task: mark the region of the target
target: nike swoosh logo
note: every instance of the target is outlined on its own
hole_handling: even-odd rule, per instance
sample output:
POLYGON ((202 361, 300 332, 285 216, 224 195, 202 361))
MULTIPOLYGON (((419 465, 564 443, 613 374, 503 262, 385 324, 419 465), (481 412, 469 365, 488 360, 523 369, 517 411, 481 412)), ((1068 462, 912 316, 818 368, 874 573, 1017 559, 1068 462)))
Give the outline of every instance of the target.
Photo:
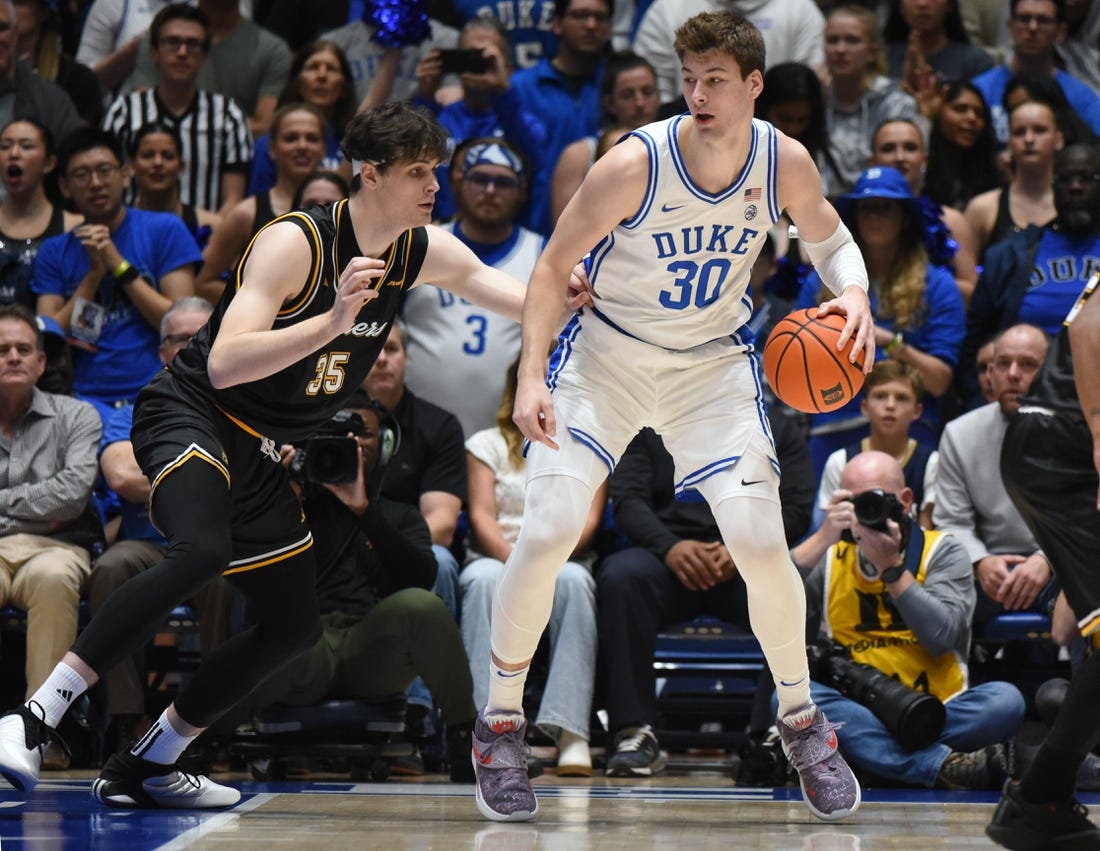
POLYGON ((747 481, 742 478, 741 482, 741 486, 749 486, 762 483, 765 481, 763 480, 759 480, 747 481))
POLYGON ((480 764, 488 766, 492 761, 492 757, 491 753, 488 753, 483 756, 478 750, 476 743, 473 746, 473 754, 475 758, 480 764))
POLYGON ((666 213, 671 212, 678 210, 682 208, 687 205, 683 205, 669 206, 667 203, 661 206, 661 211, 666 213))

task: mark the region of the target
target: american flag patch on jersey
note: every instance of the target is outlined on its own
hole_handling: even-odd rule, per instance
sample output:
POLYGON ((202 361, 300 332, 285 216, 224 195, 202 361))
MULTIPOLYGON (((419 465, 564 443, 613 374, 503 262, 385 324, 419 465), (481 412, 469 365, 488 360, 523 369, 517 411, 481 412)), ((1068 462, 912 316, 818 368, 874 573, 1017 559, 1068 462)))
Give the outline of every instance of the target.
POLYGON ((762 191, 760 187, 756 187, 747 190, 744 192, 743 201, 747 202, 752 201, 758 201, 761 199, 762 191))

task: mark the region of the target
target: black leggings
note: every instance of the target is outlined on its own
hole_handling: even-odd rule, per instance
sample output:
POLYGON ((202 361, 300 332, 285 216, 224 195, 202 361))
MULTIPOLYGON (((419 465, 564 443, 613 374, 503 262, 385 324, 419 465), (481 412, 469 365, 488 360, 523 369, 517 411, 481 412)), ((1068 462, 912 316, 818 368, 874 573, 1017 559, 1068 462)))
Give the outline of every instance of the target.
MULTIPOLYGON (((157 519, 170 544, 163 561, 123 584, 104 604, 73 645, 73 652, 100 675, 150 641, 175 607, 196 594, 204 585, 227 569, 232 555, 230 497, 223 473, 202 459, 191 459, 159 482, 155 494, 157 519)), ((315 565, 311 548, 299 555, 226 578, 246 597, 257 623, 215 649, 202 663, 174 701, 179 717, 192 726, 206 727, 255 689, 266 677, 296 655, 312 646, 321 635, 315 592, 315 565)))

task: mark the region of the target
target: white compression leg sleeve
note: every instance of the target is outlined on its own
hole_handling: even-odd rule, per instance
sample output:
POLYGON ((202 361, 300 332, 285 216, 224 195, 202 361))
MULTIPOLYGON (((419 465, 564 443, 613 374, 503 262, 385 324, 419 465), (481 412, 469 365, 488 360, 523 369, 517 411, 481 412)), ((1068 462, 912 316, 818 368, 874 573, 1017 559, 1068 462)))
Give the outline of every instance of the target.
POLYGON ((522 711, 522 695, 528 669, 505 671, 495 661, 513 665, 529 663, 551 614, 557 576, 579 540, 589 513, 595 489, 607 473, 591 452, 565 438, 561 451, 582 452, 582 469, 586 468, 587 478, 579 478, 567 473, 537 475, 527 481, 524 512, 519 539, 500 577, 494 597, 491 630, 491 646, 495 659, 490 660, 490 676, 487 708, 491 711, 522 711))
POLYGON ((588 483, 568 475, 544 475, 528 481, 520 536, 499 580, 493 606, 491 640, 493 653, 503 662, 514 664, 528 662, 533 655, 550 616, 557 576, 579 540, 589 513, 594 490, 588 483))
POLYGON ((747 587, 751 626, 770 667, 777 690, 780 716, 810 703, 809 675, 805 643, 806 621, 806 602, 804 586, 787 550, 781 512, 777 503, 767 499, 738 495, 720 498, 716 505, 707 493, 709 480, 699 484, 699 490, 707 497, 724 540, 747 587))

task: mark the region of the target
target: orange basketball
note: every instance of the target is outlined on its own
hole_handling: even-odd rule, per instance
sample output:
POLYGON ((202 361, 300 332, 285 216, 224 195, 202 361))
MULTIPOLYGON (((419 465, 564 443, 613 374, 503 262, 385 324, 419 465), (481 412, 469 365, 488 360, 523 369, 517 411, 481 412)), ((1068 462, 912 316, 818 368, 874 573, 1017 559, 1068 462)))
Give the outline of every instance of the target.
POLYGON ((778 322, 768 337, 762 356, 766 379, 777 397, 791 407, 807 413, 822 413, 838 409, 850 401, 861 389, 864 379, 862 368, 864 353, 860 352, 855 365, 848 360, 854 339, 849 340, 843 350, 837 350, 837 342, 846 321, 844 316, 832 314, 817 317, 817 307, 793 311, 778 322))

